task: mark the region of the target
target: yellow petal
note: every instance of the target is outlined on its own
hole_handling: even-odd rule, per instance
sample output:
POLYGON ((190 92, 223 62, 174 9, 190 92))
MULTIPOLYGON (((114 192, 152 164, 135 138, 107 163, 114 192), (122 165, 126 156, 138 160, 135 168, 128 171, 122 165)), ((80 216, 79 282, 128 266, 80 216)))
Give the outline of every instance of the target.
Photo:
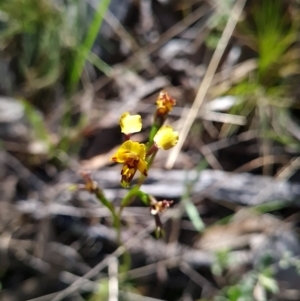
POLYGON ((140 143, 136 142, 132 142, 131 147, 131 152, 136 155, 141 159, 144 160, 146 156, 146 149, 145 144, 140 143))
POLYGON ((171 126, 167 125, 163 125, 158 131, 155 136, 154 139, 154 141, 157 147, 162 149, 167 150, 173 147, 177 144, 179 137, 178 132, 173 130, 173 129, 171 126))
POLYGON ((138 132, 140 132, 142 128, 142 120, 140 115, 130 115, 130 113, 126 112, 122 114, 122 115, 119 122, 121 128, 121 132, 127 135, 138 132))
POLYGON ((142 159, 144 159, 146 154, 146 148, 144 144, 137 142, 129 140, 127 140, 121 145, 118 151, 118 152, 123 153, 127 153, 128 155, 133 157, 136 156, 142 159))
POLYGON ((137 165, 137 168, 140 172, 141 173, 145 176, 147 177, 148 173, 147 175, 147 162, 141 159, 140 159, 137 165))
POLYGON ((144 176, 147 176, 147 162, 145 161, 146 153, 146 148, 144 144, 138 142, 130 141, 132 140, 127 140, 120 146, 116 153, 112 156, 111 160, 115 162, 124 164, 122 168, 121 175, 122 175, 121 184, 125 188, 129 187, 130 183, 138 169, 144 176))
POLYGON ((146 151, 145 145, 141 143, 132 141, 131 140, 127 140, 120 146, 116 153, 112 156, 111 160, 120 163, 125 163, 129 160, 131 159, 138 160, 139 158, 144 159, 145 159, 146 151))

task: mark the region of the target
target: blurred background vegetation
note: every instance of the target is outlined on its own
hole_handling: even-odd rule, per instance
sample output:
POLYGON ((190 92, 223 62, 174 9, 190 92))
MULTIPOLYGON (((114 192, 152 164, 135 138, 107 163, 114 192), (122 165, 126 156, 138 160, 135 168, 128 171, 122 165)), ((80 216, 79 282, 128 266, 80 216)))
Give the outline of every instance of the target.
MULTIPOLYGON (((299 30, 300 4, 297 0, 50 0, 0 0, 0 166, 0 299, 5 301, 46 300, 210 300, 229 301, 300 300, 299 181, 300 126, 299 103, 300 39, 299 30), (125 110, 143 115, 145 133, 150 129, 156 96, 163 88, 178 101, 168 121, 179 131, 182 141, 176 150, 159 155, 145 186, 156 198, 173 198, 174 206, 162 217, 166 236, 156 241, 149 212, 138 199, 123 215, 124 240, 131 241, 125 254, 119 251, 110 217, 97 201, 87 194, 69 191, 70 184, 81 182, 78 172, 87 168, 117 205, 122 195, 118 178, 119 171, 108 160, 122 140, 118 124, 119 117, 125 110)), ((137 138, 144 141, 147 136, 142 133, 137 138)))

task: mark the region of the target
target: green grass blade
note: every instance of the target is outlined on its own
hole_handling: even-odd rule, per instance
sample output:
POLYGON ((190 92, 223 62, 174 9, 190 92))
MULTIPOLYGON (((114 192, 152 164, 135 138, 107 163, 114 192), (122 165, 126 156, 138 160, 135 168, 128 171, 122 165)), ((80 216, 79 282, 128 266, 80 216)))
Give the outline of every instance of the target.
POLYGON ((193 179, 189 179, 189 175, 187 173, 187 177, 185 180, 185 192, 183 196, 182 197, 181 201, 190 220, 193 225, 197 231, 201 232, 205 229, 205 225, 199 213, 197 208, 190 198, 190 196, 192 193, 193 188, 194 184, 198 181, 200 174, 201 171, 205 169, 208 165, 208 164, 205 160, 201 160, 198 165, 196 169, 196 174, 194 178, 193 179))
POLYGON ((101 0, 95 12, 94 17, 90 26, 86 37, 81 46, 79 50, 72 69, 70 75, 69 84, 69 88, 71 92, 79 80, 86 60, 93 45, 98 33, 102 23, 104 19, 104 16, 107 10, 111 0, 101 0))
POLYGON ((87 60, 102 72, 107 76, 110 77, 113 71, 113 68, 112 68, 102 60, 95 54, 92 52, 90 52, 87 58, 87 60))
POLYGON ((50 143, 49 134, 42 116, 41 113, 36 110, 34 106, 25 100, 23 100, 22 103, 24 107, 25 116, 32 126, 33 130, 34 130, 35 136, 38 139, 45 142, 46 144, 50 143))
POLYGON ((205 226, 200 216, 197 208, 194 204, 190 199, 185 199, 185 204, 184 202, 186 212, 191 222, 195 228, 198 232, 202 232, 204 230, 205 226))

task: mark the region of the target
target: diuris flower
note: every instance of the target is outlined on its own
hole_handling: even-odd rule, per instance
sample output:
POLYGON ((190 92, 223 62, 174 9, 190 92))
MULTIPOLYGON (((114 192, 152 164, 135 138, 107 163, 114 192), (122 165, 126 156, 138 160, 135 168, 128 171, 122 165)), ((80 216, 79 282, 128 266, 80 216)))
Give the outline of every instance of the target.
POLYGON ((121 128, 121 132, 125 134, 125 135, 129 135, 133 133, 140 132, 142 128, 142 120, 140 115, 130 115, 130 113, 126 112, 121 115, 119 123, 121 128))
POLYGON ((129 140, 122 144, 118 150, 111 159, 111 160, 115 162, 124 164, 121 173, 122 177, 121 182, 121 186, 128 187, 136 172, 138 170, 145 176, 147 176, 147 163, 145 160, 146 154, 146 150, 145 145, 138 142, 134 142, 129 140))
POLYGON ((152 201, 151 206, 151 211, 150 211, 152 215, 156 215, 163 212, 172 205, 173 201, 172 200, 168 201, 169 200, 158 201, 154 200, 156 201, 152 201))
POLYGON ((161 91, 158 97, 156 102, 157 106, 157 109, 156 114, 159 115, 165 115, 169 113, 176 104, 176 100, 171 97, 170 97, 168 93, 164 91, 161 91))
POLYGON ((173 147, 177 144, 179 137, 178 132, 173 130, 173 129, 171 126, 167 125, 163 125, 158 131, 154 137, 155 146, 164 150, 167 150, 173 147))

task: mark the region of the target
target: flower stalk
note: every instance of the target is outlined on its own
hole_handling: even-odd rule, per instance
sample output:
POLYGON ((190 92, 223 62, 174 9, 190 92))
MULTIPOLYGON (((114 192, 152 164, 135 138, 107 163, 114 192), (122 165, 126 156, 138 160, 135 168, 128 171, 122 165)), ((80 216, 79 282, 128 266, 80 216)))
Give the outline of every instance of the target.
POLYGON ((119 210, 116 209, 112 202, 108 201, 105 196, 103 191, 99 187, 97 183, 93 180, 88 172, 82 172, 81 175, 85 183, 78 186, 79 189, 84 189, 95 195, 102 204, 111 212, 113 219, 113 223, 117 231, 118 242, 121 244, 121 217, 123 209, 131 204, 134 198, 138 197, 149 207, 151 215, 153 215, 156 225, 156 233, 158 236, 162 234, 162 224, 159 215, 169 208, 174 201, 158 201, 153 197, 141 191, 141 187, 147 178, 149 170, 159 150, 168 150, 177 144, 179 137, 178 132, 174 131, 172 127, 164 124, 168 116, 176 102, 166 91, 161 91, 156 101, 156 111, 155 111, 152 125, 147 143, 143 143, 132 140, 131 135, 142 131, 142 119, 140 115, 132 115, 128 112, 124 112, 121 116, 119 122, 121 131, 124 135, 124 141, 113 155, 111 161, 117 163, 122 164, 121 172, 121 179, 120 183, 122 187, 130 189, 121 202, 119 210), (138 171, 140 175, 136 184, 130 187, 134 177, 138 171))

